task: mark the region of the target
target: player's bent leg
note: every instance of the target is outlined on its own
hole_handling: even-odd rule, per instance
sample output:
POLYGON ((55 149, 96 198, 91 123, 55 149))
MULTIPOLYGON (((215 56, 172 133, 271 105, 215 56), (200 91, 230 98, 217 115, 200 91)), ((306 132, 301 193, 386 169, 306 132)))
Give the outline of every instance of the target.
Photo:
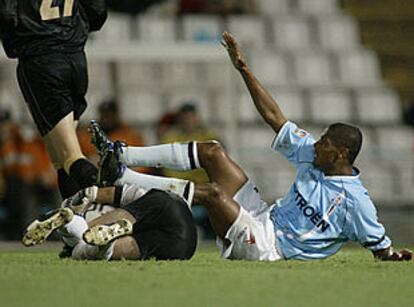
POLYGON ((115 240, 113 250, 113 252, 110 260, 136 260, 140 259, 141 256, 140 252, 139 247, 135 239, 131 236, 126 236, 115 240))
POLYGON ((228 231, 239 215, 240 207, 234 199, 219 185, 215 183, 211 183, 203 185, 198 185, 195 190, 194 201, 205 206, 213 229, 217 236, 224 239, 228 231))
POLYGON ((76 181, 80 188, 85 188, 94 184, 96 184, 97 176, 97 170, 95 166, 87 160, 82 153, 74 127, 75 125, 74 116, 73 112, 71 112, 58 122, 58 124, 48 133, 43 138, 55 166, 63 167, 66 173, 76 181))
POLYGON ((239 189, 246 183, 248 179, 244 171, 229 157, 220 143, 213 141, 209 142, 197 143, 198 158, 201 166, 206 171, 211 182, 215 182, 230 196, 234 196, 239 189))

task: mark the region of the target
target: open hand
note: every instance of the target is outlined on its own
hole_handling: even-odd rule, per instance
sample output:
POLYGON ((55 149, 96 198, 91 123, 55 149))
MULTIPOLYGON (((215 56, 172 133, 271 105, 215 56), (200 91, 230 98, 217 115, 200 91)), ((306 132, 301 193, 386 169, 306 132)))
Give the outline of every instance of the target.
POLYGON ((221 44, 225 47, 228 52, 230 58, 235 68, 240 71, 246 67, 247 67, 247 63, 234 36, 229 33, 225 31, 222 35, 222 39, 221 44))

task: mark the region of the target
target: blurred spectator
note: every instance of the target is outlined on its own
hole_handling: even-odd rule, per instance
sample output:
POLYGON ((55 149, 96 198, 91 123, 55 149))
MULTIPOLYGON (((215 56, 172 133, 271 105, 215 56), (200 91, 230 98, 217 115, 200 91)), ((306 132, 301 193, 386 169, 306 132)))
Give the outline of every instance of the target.
MULTIPOLYGON (((173 126, 167 131, 161 136, 160 143, 186 142, 191 140, 200 141, 204 141, 218 139, 216 133, 205 127, 200 121, 195 104, 191 101, 183 104, 179 109, 174 117, 173 126)), ((203 169, 198 169, 186 172, 175 171, 167 169, 163 169, 163 174, 166 176, 180 178, 190 180, 198 184, 208 182, 208 177, 203 169)), ((207 238, 212 238, 213 234, 205 208, 201 206, 193 206, 192 211, 193 217, 196 223, 200 226, 203 233, 200 237, 207 238)))
POLYGON ((161 143, 164 136, 168 131, 174 127, 176 117, 176 113, 171 111, 168 111, 162 115, 156 126, 156 131, 158 143, 161 143))
POLYGON ((56 182, 56 175, 51 164, 46 150, 41 138, 32 127, 21 128, 16 125, 12 120, 10 114, 7 110, 0 110, 0 160, 2 175, 4 182, 4 193, 1 202, 5 220, 3 222, 5 239, 20 239, 21 234, 27 224, 37 216, 44 210, 48 210, 57 205, 58 196, 56 182))
MULTIPOLYGON (((133 146, 143 146, 145 142, 143 136, 134 128, 124 123, 120 116, 117 102, 114 100, 109 100, 100 104, 98 108, 98 121, 105 132, 112 140, 119 140, 133 146)), ((91 139, 86 127, 84 127, 79 129, 78 137, 83 152, 90 160, 97 162, 98 159, 96 149, 91 143, 91 139)), ((143 172, 150 172, 150 168, 139 168, 136 170, 143 172)))
POLYGON ((179 14, 194 14, 198 13, 203 14, 218 14, 222 15, 235 14, 253 14, 257 12, 257 5, 256 0, 180 0, 179 9, 179 14))

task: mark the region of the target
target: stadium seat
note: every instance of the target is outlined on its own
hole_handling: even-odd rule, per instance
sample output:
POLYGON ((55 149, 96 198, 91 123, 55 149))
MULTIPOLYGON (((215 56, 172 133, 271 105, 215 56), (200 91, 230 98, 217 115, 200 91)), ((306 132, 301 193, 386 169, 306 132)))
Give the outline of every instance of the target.
POLYGON ((314 122, 319 123, 331 123, 337 121, 344 121, 348 122, 352 120, 352 116, 353 110, 349 93, 345 91, 339 90, 311 90, 309 97, 310 109, 312 114, 312 118, 314 122))
POLYGON ((261 15, 272 17, 276 15, 283 15, 287 13, 289 13, 290 9, 289 0, 260 0, 258 4, 261 15))
POLYGON ((383 201, 392 203, 392 202, 396 203, 395 200, 398 191, 397 186, 397 179, 398 173, 393 167, 393 165, 382 160, 372 160, 362 160, 356 164, 361 172, 361 179, 363 184, 367 189, 371 198, 375 202, 379 202, 383 201))
POLYGON ((239 147, 240 153, 243 153, 243 155, 249 155, 252 161, 261 160, 263 159, 263 155, 267 156, 273 153, 270 147, 272 142, 276 135, 274 131, 265 124, 263 123, 257 123, 259 124, 249 125, 243 126, 240 130, 240 138, 239 147))
POLYGON ((219 16, 211 16, 187 15, 182 17, 183 39, 188 41, 205 42, 220 42, 221 39, 222 29, 219 16))
POLYGON ((0 68, 0 108, 4 108, 8 109, 11 113, 12 118, 15 120, 26 120, 29 118, 29 114, 26 110, 27 108, 24 102, 24 98, 20 91, 16 76, 16 68, 17 62, 13 61, 6 61, 1 63, 0 68))
POLYGON ((277 102, 287 119, 300 123, 308 120, 307 115, 305 108, 302 91, 298 88, 271 88, 269 90, 273 97, 277 102))
POLYGON ((261 17, 242 16, 238 16, 234 15, 228 17, 227 24, 229 31, 236 36, 238 40, 242 45, 253 46, 264 46, 266 41, 266 33, 264 23, 261 17))
POLYGON ((286 85, 290 84, 292 78, 290 75, 291 69, 289 66, 289 59, 283 55, 272 52, 254 52, 251 57, 250 62, 251 66, 259 80, 266 86, 286 85))
POLYGON ((190 85, 196 85, 200 81, 200 77, 199 66, 197 63, 192 63, 175 61, 170 63, 164 63, 163 68, 164 84, 169 87, 187 87, 190 85))
POLYGON ((414 182, 414 162, 412 154, 404 158, 396 160, 395 166, 396 166, 398 172, 399 182, 399 192, 396 196, 396 200, 399 200, 407 203, 407 202, 411 204, 414 197, 414 188, 413 190, 414 182))
POLYGON ((238 101, 239 109, 234 111, 237 111, 238 119, 243 122, 259 122, 260 120, 260 116, 255 107, 249 94, 250 93, 243 93, 243 94, 239 96, 238 101))
POLYGON ((108 17, 108 18, 103 27, 100 31, 94 32, 92 38, 96 41, 107 42, 109 43, 130 41, 133 37, 132 30, 133 26, 132 20, 129 15, 123 14, 119 14, 111 12, 108 17))
POLYGON ((273 24, 273 28, 274 40, 275 44, 278 49, 299 50, 310 49, 313 41, 312 37, 311 28, 307 17, 278 17, 274 19, 273 24))
POLYGON ((324 15, 333 14, 337 14, 339 11, 339 5, 338 0, 297 0, 297 6, 300 13, 316 15, 320 16, 324 15))
POLYGON ((345 52, 338 54, 339 76, 340 80, 343 85, 352 86, 356 87, 361 86, 380 85, 383 83, 381 79, 381 74, 379 65, 378 60, 375 54, 367 50, 357 51, 345 52))
POLYGON ((360 46, 360 42, 358 26, 356 22, 352 18, 344 16, 343 17, 333 16, 317 19, 317 28, 320 45, 324 48, 330 50, 344 50, 355 49, 360 46))
POLYGON ((129 90, 121 93, 120 102, 121 107, 120 109, 121 113, 121 117, 127 122, 133 124, 139 123, 152 124, 157 121, 165 110, 165 108, 162 104, 161 97, 158 92, 145 92, 141 90, 129 90))
POLYGON ((379 127, 376 129, 377 133, 379 152, 385 157, 391 159, 389 160, 396 159, 414 154, 414 132, 411 127, 401 126, 393 126, 389 127, 379 127))
POLYGON ((155 86, 164 78, 159 76, 160 72, 155 69, 159 66, 154 66, 154 64, 149 62, 138 62, 122 61, 117 62, 117 74, 121 89, 124 90, 128 90, 132 88, 140 87, 155 86))
POLYGON ((398 123, 402 117, 401 111, 402 112, 400 103, 397 94, 390 90, 380 89, 376 90, 360 90, 355 93, 357 114, 359 121, 365 124, 377 124, 377 125, 385 123, 398 123))
POLYGON ((143 41, 160 42, 172 42, 176 40, 176 30, 175 19, 171 17, 171 18, 165 16, 161 17, 149 15, 139 15, 135 20, 136 33, 138 33, 138 39, 143 41))
POLYGON ((294 69, 296 81, 298 85, 307 86, 325 86, 330 85, 334 82, 333 73, 331 67, 331 59, 328 54, 320 53, 305 53, 302 52, 294 54, 294 69))

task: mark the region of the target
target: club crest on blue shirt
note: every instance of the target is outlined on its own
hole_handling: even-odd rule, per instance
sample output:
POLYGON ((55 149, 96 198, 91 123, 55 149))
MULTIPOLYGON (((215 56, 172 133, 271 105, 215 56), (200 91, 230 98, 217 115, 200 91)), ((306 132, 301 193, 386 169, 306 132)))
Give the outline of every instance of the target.
POLYGON ((295 128, 293 132, 295 133, 293 134, 295 134, 301 138, 305 138, 303 137, 307 136, 308 133, 304 130, 303 129, 295 128))

